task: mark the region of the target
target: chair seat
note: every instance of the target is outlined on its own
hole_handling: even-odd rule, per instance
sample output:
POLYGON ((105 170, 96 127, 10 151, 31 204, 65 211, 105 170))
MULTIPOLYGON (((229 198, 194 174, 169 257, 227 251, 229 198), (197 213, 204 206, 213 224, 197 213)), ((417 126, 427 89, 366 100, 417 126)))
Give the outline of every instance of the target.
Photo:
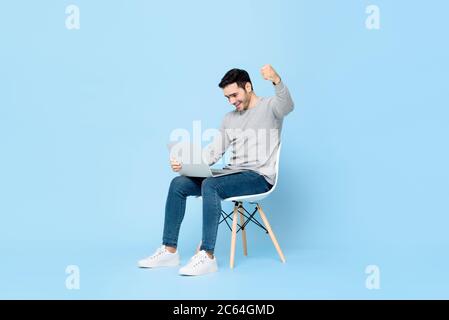
MULTIPOLYGON (((248 195, 246 195, 231 197, 224 199, 222 199, 222 201, 231 202, 245 202, 254 203, 258 201, 262 200, 268 196, 273 190, 275 188, 273 188, 268 191, 264 193, 248 195)), ((196 198, 203 198, 200 196, 196 196, 196 198)))
POLYGON ((237 196, 224 199, 223 200, 223 201, 232 202, 246 202, 253 203, 261 200, 267 197, 269 193, 270 192, 266 192, 266 193, 250 195, 237 196))

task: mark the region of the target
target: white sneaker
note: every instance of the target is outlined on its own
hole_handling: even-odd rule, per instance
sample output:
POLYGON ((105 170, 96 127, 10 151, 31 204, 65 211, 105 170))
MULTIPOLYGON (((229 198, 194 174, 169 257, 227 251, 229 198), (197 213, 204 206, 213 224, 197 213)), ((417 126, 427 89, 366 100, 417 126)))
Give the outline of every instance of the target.
POLYGON ((201 250, 191 258, 189 262, 184 267, 180 268, 179 273, 181 275, 198 276, 218 271, 216 256, 212 260, 207 254, 205 250, 201 250))
POLYGON ((148 268, 167 267, 178 266, 180 263, 180 257, 178 251, 174 253, 170 253, 165 247, 165 245, 160 246, 154 254, 142 260, 138 261, 138 266, 142 268, 148 268))

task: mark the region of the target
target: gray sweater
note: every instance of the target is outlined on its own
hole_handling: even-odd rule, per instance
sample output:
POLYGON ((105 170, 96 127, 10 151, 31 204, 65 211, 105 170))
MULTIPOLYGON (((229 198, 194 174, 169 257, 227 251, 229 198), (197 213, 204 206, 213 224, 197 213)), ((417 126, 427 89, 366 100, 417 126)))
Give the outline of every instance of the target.
POLYGON ((279 147, 283 118, 294 109, 294 105, 288 89, 282 81, 275 86, 275 96, 271 97, 259 97, 259 100, 253 108, 242 111, 233 110, 225 115, 220 128, 220 132, 206 148, 203 154, 205 161, 210 165, 216 163, 231 145, 232 152, 230 160, 226 167, 230 169, 243 169, 255 171, 264 176, 270 184, 274 184, 276 178, 276 174, 275 170, 277 151, 279 147))

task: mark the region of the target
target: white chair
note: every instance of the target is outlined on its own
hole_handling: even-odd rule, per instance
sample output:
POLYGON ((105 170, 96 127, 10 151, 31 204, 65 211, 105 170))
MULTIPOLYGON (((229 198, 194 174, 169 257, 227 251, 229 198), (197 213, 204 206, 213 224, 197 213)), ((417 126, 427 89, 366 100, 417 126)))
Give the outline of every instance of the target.
MULTIPOLYGON (((235 255, 236 237, 238 232, 242 231, 242 238, 244 255, 247 256, 247 248, 246 231, 245 229, 249 222, 253 222, 257 226, 264 230, 270 237, 277 251, 282 262, 285 263, 286 261, 285 257, 281 249, 269 222, 259 202, 264 199, 274 191, 277 185, 279 178, 279 164, 280 160, 281 144, 279 144, 278 153, 276 159, 275 169, 276 175, 275 182, 272 188, 268 191, 264 193, 250 195, 246 195, 227 198, 221 201, 234 202, 233 212, 227 213, 222 209, 222 219, 219 223, 225 222, 232 233, 231 240, 230 263, 230 269, 234 268, 235 255), (254 211, 250 214, 243 205, 243 201, 255 205, 254 211), (263 225, 254 217, 257 212, 259 212, 264 225, 263 225), (232 216, 232 227, 227 221, 232 216), (238 223, 238 214, 240 217, 240 223, 238 223)), ((197 252, 199 251, 201 244, 201 240, 197 248, 197 252)), ((196 197, 201 199, 201 196, 196 197)))
POLYGON ((225 221, 232 232, 231 240, 230 263, 230 269, 234 268, 234 264, 236 240, 236 236, 239 231, 242 231, 243 250, 246 257, 247 253, 246 227, 249 222, 253 222, 259 227, 263 229, 270 237, 277 251, 282 262, 285 263, 286 259, 280 247, 275 235, 263 210, 259 202, 271 194, 276 188, 279 178, 279 165, 280 159, 281 145, 280 143, 278 150, 275 167, 276 175, 275 182, 272 188, 267 192, 258 194, 239 196, 223 199, 223 201, 234 202, 234 207, 232 212, 228 214, 222 210, 222 215, 223 219, 219 223, 225 221), (243 201, 251 204, 255 204, 255 210, 251 213, 248 212, 243 205, 243 201), (258 211, 265 226, 264 226, 253 217, 258 211), (229 225, 227 220, 232 213, 232 229, 229 225), (238 214, 240 217, 240 225, 238 222, 238 214))

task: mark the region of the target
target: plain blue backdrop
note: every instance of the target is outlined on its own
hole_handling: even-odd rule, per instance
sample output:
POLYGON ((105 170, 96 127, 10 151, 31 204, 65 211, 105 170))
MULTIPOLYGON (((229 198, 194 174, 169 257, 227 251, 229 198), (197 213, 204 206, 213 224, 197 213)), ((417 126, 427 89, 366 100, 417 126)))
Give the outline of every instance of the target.
MULTIPOLYGON (((0 298, 55 299, 228 299, 349 299, 449 298, 448 255, 449 194, 448 107, 448 2, 443 0, 421 1, 350 0, 346 1, 256 1, 240 0, 220 1, 53 1, 11 1, 0 4, 0 216, 0 298), (201 120, 202 129, 217 128, 224 114, 232 109, 217 86, 225 71, 236 66, 250 72, 257 95, 266 96, 275 94, 271 84, 260 77, 259 68, 268 62, 276 68, 291 91, 296 108, 284 121, 279 187, 263 204, 288 261, 281 265, 268 236, 253 227, 248 229, 249 257, 243 257, 239 241, 234 271, 228 268, 230 233, 223 227, 219 230, 217 250, 220 272, 200 278, 178 277, 176 269, 146 270, 136 269, 136 261, 152 252, 161 242, 165 201, 168 185, 175 174, 169 170, 166 144, 173 129, 182 128, 192 131, 193 121, 201 120), (365 25, 367 5, 379 5, 381 30, 368 30, 365 25), (65 8, 72 3, 80 8, 80 30, 67 30, 65 8), (67 265, 80 267, 80 290, 68 290, 65 285, 67 265), (365 285, 367 265, 380 267, 380 290, 368 290, 365 285)), ((180 239, 180 250, 184 263, 192 255, 201 235, 201 202, 197 198, 189 201, 180 239)))

